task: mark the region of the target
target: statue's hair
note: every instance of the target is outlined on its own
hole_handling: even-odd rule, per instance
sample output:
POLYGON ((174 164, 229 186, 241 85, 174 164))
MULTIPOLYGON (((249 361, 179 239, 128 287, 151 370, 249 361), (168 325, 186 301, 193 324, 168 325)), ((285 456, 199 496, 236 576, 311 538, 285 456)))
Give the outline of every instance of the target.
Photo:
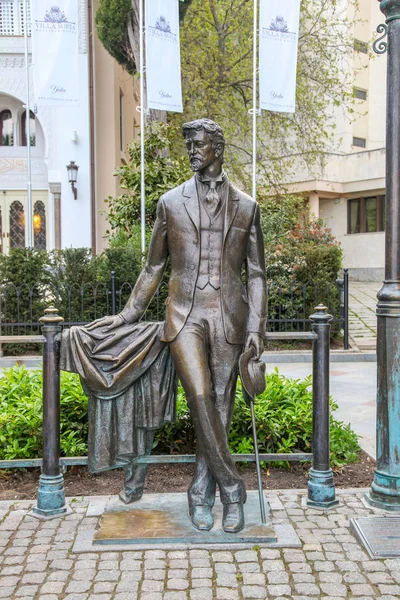
POLYGON ((196 131, 204 130, 208 134, 211 139, 214 148, 218 145, 222 144, 224 149, 225 145, 225 140, 223 131, 221 127, 216 123, 210 119, 206 118, 202 118, 183 124, 182 129, 183 135, 186 139, 187 132, 195 130, 196 131))

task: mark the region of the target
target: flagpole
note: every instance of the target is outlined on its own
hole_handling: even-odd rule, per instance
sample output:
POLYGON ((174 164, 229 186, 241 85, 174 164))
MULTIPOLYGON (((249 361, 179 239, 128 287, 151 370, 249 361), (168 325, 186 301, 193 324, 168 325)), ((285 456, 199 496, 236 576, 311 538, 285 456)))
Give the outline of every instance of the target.
POLYGON ((25 64, 26 86, 26 117, 25 121, 26 129, 27 157, 27 234, 27 245, 29 249, 33 247, 33 234, 32 195, 31 170, 31 156, 30 123, 30 101, 29 71, 28 50, 28 30, 27 7, 27 0, 23 0, 24 37, 25 51, 25 64))
POLYGON ((140 63, 139 67, 140 73, 140 135, 141 141, 140 145, 141 151, 141 200, 140 204, 141 208, 141 245, 142 257, 144 258, 146 247, 146 243, 145 204, 145 114, 146 110, 144 104, 145 104, 144 81, 144 9, 144 0, 139 0, 139 7, 140 49, 140 63))
POLYGON ((256 179, 257 151, 257 118, 258 114, 257 103, 257 57, 258 29, 257 25, 258 11, 258 0, 254 0, 254 19, 253 42, 253 107, 251 112, 253 121, 252 133, 253 139, 252 164, 252 195, 254 200, 256 201, 256 187, 257 183, 256 179))

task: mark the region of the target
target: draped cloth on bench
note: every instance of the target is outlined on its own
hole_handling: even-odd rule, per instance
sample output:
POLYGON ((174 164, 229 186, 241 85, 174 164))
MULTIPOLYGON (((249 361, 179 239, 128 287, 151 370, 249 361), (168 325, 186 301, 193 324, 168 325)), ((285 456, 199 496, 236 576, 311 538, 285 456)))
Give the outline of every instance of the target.
POLYGON ((177 379, 168 344, 160 341, 163 323, 152 323, 141 322, 134 324, 124 324, 108 333, 102 333, 103 326, 89 331, 83 326, 76 326, 62 331, 60 363, 61 370, 78 373, 88 398, 89 429, 88 438, 88 467, 91 472, 99 472, 127 465, 135 457, 150 453, 152 437, 145 434, 150 430, 159 429, 166 422, 173 422, 175 418, 175 405, 177 386, 177 379))

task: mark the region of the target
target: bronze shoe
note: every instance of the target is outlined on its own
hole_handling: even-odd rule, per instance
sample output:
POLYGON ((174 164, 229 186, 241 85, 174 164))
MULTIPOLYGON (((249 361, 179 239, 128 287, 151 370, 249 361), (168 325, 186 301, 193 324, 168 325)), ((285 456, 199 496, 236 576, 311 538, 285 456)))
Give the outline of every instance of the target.
POLYGON ((193 525, 197 530, 204 531, 208 531, 212 529, 214 523, 210 506, 204 505, 195 505, 189 508, 189 514, 193 525))
POLYGON ((223 521, 222 525, 223 529, 226 533, 238 533, 243 529, 244 525, 244 515, 243 504, 241 501, 236 503, 224 504, 223 509, 223 521))

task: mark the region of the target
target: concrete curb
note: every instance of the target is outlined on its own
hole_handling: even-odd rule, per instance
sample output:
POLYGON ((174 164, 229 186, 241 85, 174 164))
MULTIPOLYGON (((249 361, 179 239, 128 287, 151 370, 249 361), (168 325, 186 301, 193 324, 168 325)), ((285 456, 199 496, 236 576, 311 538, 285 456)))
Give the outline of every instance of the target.
MULTIPOLYGON (((266 364, 297 363, 312 363, 312 352, 308 350, 304 351, 292 350, 294 351, 264 352, 262 359, 266 364)), ((331 363, 342 362, 376 362, 376 352, 356 352, 352 350, 333 350, 330 354, 330 359, 331 363)), ((0 369, 5 369, 17 365, 23 365, 30 370, 42 367, 42 358, 39 356, 21 356, 17 357, 0 357, 0 369)))
MULTIPOLYGON (((312 351, 301 351, 295 350, 293 351, 271 352, 264 352, 262 359, 266 364, 293 363, 312 363, 312 351)), ((330 354, 330 362, 376 362, 377 358, 375 352, 355 352, 351 350, 333 350, 330 354)))

